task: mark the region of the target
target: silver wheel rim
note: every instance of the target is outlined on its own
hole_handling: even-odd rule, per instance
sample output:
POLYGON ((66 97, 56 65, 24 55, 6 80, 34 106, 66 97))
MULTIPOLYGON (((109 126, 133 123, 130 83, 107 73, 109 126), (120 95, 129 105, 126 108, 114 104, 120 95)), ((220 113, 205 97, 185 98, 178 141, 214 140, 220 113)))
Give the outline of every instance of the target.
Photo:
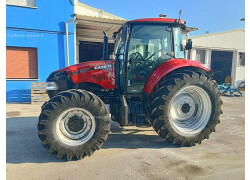
POLYGON ((209 121, 211 114, 211 100, 208 94, 205 90, 200 87, 196 86, 188 86, 183 88, 176 93, 172 99, 170 103, 169 115, 171 124, 172 124, 179 134, 183 135, 184 136, 193 136, 198 134, 205 128, 209 121))
POLYGON ((65 111, 58 117, 56 125, 56 132, 57 136, 63 143, 71 146, 75 146, 83 144, 87 142, 93 135, 95 131, 96 125, 95 120, 93 116, 90 112, 85 109, 79 108, 72 108, 65 111))

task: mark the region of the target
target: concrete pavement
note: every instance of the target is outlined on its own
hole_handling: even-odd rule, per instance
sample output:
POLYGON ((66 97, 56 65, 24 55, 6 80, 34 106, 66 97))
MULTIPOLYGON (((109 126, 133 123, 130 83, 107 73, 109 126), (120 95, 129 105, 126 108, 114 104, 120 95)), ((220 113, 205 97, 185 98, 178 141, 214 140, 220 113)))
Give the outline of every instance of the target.
POLYGON ((47 179, 68 179, 72 180, 77 179, 228 179, 244 179, 245 167, 245 101, 244 97, 223 97, 224 104, 222 108, 224 112, 221 118, 221 123, 216 127, 216 132, 210 135, 210 139, 204 140, 202 144, 194 147, 181 147, 172 145, 162 139, 156 134, 152 128, 144 127, 146 128, 133 126, 122 128, 116 123, 112 123, 111 132, 107 140, 102 149, 94 153, 91 157, 87 157, 79 161, 72 161, 58 160, 55 155, 49 154, 46 149, 41 146, 40 141, 37 135, 37 127, 38 116, 40 112, 40 105, 33 105, 7 104, 7 179, 47 179))

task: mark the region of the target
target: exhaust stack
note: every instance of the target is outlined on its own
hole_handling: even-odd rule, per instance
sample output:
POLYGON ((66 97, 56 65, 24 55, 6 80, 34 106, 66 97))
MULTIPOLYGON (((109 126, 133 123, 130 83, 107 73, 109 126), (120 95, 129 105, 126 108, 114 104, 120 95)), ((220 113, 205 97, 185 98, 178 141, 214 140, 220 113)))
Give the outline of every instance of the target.
POLYGON ((104 60, 108 60, 108 37, 105 31, 103 31, 104 36, 103 45, 103 58, 104 60))

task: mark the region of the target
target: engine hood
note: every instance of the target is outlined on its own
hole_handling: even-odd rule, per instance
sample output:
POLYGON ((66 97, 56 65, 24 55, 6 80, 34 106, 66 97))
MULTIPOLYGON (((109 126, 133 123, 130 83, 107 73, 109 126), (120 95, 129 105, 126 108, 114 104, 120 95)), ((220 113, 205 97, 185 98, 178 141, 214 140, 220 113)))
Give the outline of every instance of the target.
POLYGON ((94 69, 105 69, 105 65, 111 65, 115 63, 115 60, 99 60, 95 61, 90 61, 77 64, 70 66, 57 70, 58 71, 64 71, 68 72, 69 76, 70 75, 78 74, 80 70, 85 69, 93 68, 94 69))
POLYGON ((98 61, 90 61, 81 63, 66 67, 56 71, 54 72, 59 72, 63 71, 67 72, 67 73, 74 84, 85 83, 92 83, 97 84, 101 86, 106 89, 114 89, 115 87, 115 60, 100 60, 98 61))

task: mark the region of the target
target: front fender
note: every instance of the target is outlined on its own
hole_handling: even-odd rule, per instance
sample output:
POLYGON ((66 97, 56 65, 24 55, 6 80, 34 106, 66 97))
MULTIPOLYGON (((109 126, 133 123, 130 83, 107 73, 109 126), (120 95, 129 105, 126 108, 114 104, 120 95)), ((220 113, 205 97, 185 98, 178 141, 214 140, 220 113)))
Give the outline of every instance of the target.
POLYGON ((144 88, 144 92, 151 94, 151 93, 158 82, 166 75, 176 69, 184 67, 195 67, 200 68, 208 72, 210 71, 210 70, 200 64, 200 62, 191 60, 179 59, 171 59, 173 60, 169 60, 163 63, 150 75, 144 88))

